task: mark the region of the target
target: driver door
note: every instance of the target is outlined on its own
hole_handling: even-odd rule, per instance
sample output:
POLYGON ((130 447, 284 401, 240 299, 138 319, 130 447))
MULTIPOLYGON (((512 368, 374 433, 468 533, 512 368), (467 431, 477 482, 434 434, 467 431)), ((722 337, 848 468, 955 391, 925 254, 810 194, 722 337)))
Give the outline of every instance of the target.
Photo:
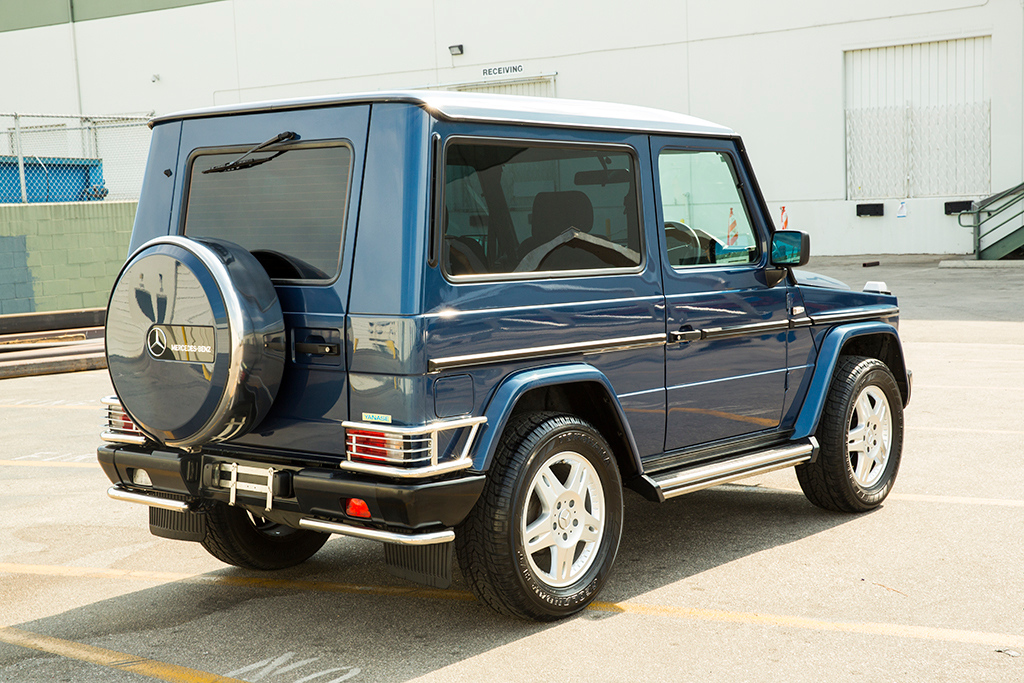
POLYGON ((769 232, 743 166, 740 151, 733 140, 661 138, 651 140, 659 216, 664 231, 662 258, 667 309, 668 346, 666 356, 667 415, 665 451, 669 451, 776 430, 779 426, 786 387, 787 285, 770 277, 767 249, 769 232))

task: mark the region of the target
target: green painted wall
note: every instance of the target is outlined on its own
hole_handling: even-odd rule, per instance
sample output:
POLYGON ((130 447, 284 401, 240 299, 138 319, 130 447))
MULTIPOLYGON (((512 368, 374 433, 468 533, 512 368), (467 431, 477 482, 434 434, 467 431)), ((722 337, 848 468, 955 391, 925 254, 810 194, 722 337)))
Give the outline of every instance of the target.
POLYGON ((204 4, 221 0, 73 0, 74 21, 81 21, 119 16, 130 14, 204 4))
POLYGON ((138 202, 84 202, 58 204, 0 205, 0 314, 39 312, 105 307, 113 282, 125 260, 138 202))
POLYGON ((70 0, 0 0, 0 32, 68 23, 72 14, 76 22, 209 3, 224 0, 70 0))
POLYGON ((67 23, 70 17, 68 0, 0 0, 0 31, 8 31, 67 23))

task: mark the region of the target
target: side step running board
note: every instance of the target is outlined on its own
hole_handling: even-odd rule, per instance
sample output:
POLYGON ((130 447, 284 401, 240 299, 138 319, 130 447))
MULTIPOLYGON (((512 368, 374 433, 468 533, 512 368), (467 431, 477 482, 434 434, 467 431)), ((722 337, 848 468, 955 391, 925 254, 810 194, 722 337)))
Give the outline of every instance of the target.
POLYGON ((805 441, 795 444, 769 449, 679 470, 658 473, 654 475, 642 475, 642 493, 651 499, 660 502, 670 498, 755 475, 761 474, 810 461, 816 454, 818 445, 813 436, 805 441))

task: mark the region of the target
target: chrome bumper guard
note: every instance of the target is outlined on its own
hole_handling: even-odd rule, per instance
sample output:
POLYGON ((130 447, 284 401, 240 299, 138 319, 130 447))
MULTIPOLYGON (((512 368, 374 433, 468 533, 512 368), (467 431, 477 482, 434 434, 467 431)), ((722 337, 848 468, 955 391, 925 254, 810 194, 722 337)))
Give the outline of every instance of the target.
POLYGON ((316 519, 304 518, 299 521, 300 527, 311 530, 348 536, 365 539, 410 546, 420 546, 451 542, 455 537, 454 531, 448 529, 441 531, 410 534, 403 534, 362 527, 358 527, 336 522, 329 522, 316 519))
POLYGON ((486 421, 486 417, 480 416, 437 421, 426 425, 410 427, 397 427, 386 424, 348 421, 341 423, 346 431, 346 460, 340 463, 339 467, 349 471, 394 478, 420 478, 437 476, 463 470, 473 466, 469 456, 480 427, 486 421), (441 431, 469 429, 459 453, 453 458, 439 462, 438 435, 441 431), (369 459, 382 464, 375 464, 354 458, 369 459))
MULTIPOLYGON (((309 518, 303 518, 298 521, 301 528, 322 532, 349 536, 363 539, 409 546, 420 546, 451 542, 455 537, 454 531, 447 529, 439 531, 404 534, 309 518)), ((111 486, 107 491, 108 496, 115 500, 184 513, 192 511, 187 502, 166 499, 153 494, 132 492, 117 486, 111 486)))
POLYGON ((152 494, 132 492, 124 489, 118 486, 112 486, 107 489, 107 494, 111 499, 154 507, 167 510, 179 512, 189 512, 191 509, 187 502, 167 499, 152 494))
POLYGON ((123 407, 117 396, 110 396, 102 399, 102 403, 106 408, 106 419, 105 430, 101 435, 101 439, 108 442, 142 445, 146 443, 146 437, 136 426, 123 407))

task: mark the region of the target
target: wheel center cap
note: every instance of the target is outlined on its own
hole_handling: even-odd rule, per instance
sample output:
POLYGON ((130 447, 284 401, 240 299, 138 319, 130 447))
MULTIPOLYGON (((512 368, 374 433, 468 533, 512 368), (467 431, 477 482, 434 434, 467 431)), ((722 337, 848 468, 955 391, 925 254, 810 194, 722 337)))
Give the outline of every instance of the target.
POLYGON ((565 529, 569 526, 571 514, 568 509, 563 509, 559 514, 557 519, 558 523, 560 529, 565 529))

